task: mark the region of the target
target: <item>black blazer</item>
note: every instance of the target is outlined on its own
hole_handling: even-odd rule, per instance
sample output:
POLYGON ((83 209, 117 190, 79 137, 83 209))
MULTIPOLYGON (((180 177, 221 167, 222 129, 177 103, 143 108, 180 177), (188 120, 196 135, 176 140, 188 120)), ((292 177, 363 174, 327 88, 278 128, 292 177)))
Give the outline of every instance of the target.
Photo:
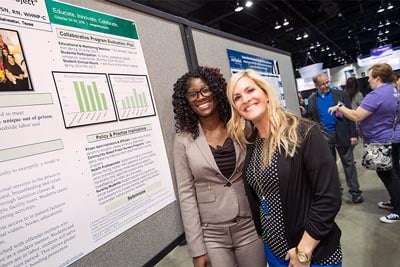
MULTIPOLYGON (((278 167, 279 187, 283 208, 283 212, 286 231, 288 234, 287 238, 290 248, 296 247, 301 239, 303 233, 306 231, 315 239, 320 240, 320 242, 313 252, 312 258, 312 262, 318 262, 333 253, 340 243, 341 232, 334 220, 341 206, 341 195, 337 167, 328 145, 317 126, 310 122, 301 122, 299 129, 300 135, 305 137, 293 158, 286 158, 283 152, 278 155, 278 167)), ((257 231, 260 236, 262 235, 262 229, 260 217, 260 201, 254 189, 248 184, 247 171, 253 150, 253 144, 249 144, 243 170, 245 188, 249 201, 257 231)))
MULTIPOLYGON (((341 117, 335 117, 336 125, 336 143, 341 146, 350 146, 351 144, 350 138, 358 136, 356 130, 355 123, 343 116, 341 117)), ((323 129, 320 118, 320 115, 318 110, 317 97, 318 92, 314 92, 309 98, 309 102, 307 112, 307 117, 312 120, 318 123, 321 127, 323 129)), ((333 96, 334 104, 335 106, 340 100, 347 108, 351 109, 351 104, 350 99, 347 92, 334 89, 330 89, 333 96)))

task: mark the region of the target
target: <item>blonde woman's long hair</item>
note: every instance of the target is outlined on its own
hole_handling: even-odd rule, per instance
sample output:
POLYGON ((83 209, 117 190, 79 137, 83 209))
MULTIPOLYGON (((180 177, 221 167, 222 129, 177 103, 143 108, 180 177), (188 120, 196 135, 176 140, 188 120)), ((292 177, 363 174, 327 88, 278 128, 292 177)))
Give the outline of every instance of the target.
POLYGON ((283 148, 286 157, 293 157, 296 151, 296 148, 300 146, 299 135, 297 129, 300 119, 294 114, 286 111, 281 107, 280 103, 271 86, 256 72, 250 69, 248 69, 234 74, 228 82, 227 91, 227 95, 231 108, 232 116, 227 125, 229 134, 242 148, 253 141, 247 139, 245 133, 243 125, 243 119, 235 107, 235 103, 233 99, 234 90, 238 82, 241 78, 246 77, 254 81, 257 86, 261 88, 268 97, 269 103, 267 108, 270 124, 270 135, 264 143, 262 156, 263 158, 263 167, 268 166, 271 161, 272 157, 277 149, 281 154, 283 148))

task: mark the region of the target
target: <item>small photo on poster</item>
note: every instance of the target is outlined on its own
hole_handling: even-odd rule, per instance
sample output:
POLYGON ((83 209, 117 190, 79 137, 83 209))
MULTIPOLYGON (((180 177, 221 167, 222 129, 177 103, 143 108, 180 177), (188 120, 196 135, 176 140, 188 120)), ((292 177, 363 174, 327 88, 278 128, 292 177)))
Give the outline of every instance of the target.
POLYGON ((0 92, 5 91, 32 91, 33 89, 31 84, 30 77, 27 65, 19 36, 17 31, 6 29, 0 28, 0 47, 1 51, 0 62, 0 92))

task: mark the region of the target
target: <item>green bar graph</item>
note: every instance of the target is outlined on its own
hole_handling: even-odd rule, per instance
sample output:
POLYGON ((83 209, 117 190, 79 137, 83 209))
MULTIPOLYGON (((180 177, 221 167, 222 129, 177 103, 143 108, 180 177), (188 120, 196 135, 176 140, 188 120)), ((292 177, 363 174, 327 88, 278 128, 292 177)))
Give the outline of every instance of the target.
POLYGON ((105 95, 104 93, 99 94, 101 95, 102 104, 104 108, 104 110, 108 110, 107 104, 106 100, 105 95))
POLYGON ((129 97, 127 97, 129 96, 125 97, 125 100, 127 104, 127 108, 131 108, 132 105, 131 105, 129 97))
POLYGON ((75 92, 77 99, 79 107, 80 112, 84 112, 85 111, 83 103, 81 94, 79 88, 78 82, 74 81, 73 81, 75 92))
POLYGON ((92 88, 89 84, 87 87, 87 90, 89 94, 89 98, 92 108, 93 111, 96 111, 97 110, 95 102, 94 94, 93 93, 92 88))
POLYGON ((102 110, 102 107, 100 97, 97 86, 98 85, 94 82, 92 82, 92 85, 94 93, 96 100, 96 102, 98 106, 99 110, 102 110))
POLYGON ((145 107, 148 107, 148 105, 144 92, 142 92, 142 96, 143 102, 145 107))
POLYGON ((131 104, 132 102, 132 107, 135 108, 136 107, 135 103, 134 98, 133 96, 130 96, 131 104))
POLYGON ((144 107, 143 103, 143 99, 141 98, 143 98, 142 94, 140 94, 138 95, 139 101, 139 105, 140 107, 144 107))
POLYGON ((107 110, 107 104, 106 99, 104 93, 99 93, 99 91, 96 82, 91 82, 91 84, 86 86, 83 81, 73 81, 75 92, 79 107, 80 112, 87 112, 96 111, 107 110))
POLYGON ((80 81, 82 82, 79 82, 81 90, 81 91, 83 98, 85 106, 85 110, 86 112, 90 112, 91 111, 88 97, 87 90, 86 90, 84 82, 80 81))
POLYGON ((133 94, 130 96, 125 97, 124 101, 125 101, 126 106, 122 108, 133 108, 148 107, 148 103, 144 92, 138 93, 137 94, 136 89, 133 89, 132 92, 133 94), (128 104, 129 102, 130 104, 130 105, 128 104))
POLYGON ((135 89, 133 89, 133 95, 135 99, 136 107, 140 107, 139 100, 138 101, 138 96, 135 89))

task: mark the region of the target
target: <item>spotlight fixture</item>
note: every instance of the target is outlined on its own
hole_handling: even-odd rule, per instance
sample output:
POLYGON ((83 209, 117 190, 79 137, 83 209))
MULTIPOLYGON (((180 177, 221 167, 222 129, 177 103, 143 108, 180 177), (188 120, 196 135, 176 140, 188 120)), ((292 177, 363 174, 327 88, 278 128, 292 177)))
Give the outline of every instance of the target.
POLYGON ((310 50, 315 48, 314 44, 312 43, 311 42, 310 49, 310 50))
POLYGON ((380 30, 379 29, 378 36, 384 35, 382 34, 384 33, 380 30))
POLYGON ((253 1, 248 0, 247 2, 246 0, 245 7, 247 7, 248 8, 252 6, 253 5, 253 1))
POLYGON ((320 51, 323 52, 325 52, 325 48, 323 46, 320 51))
POLYGON ((377 9, 377 13, 380 13, 384 11, 384 7, 383 9, 382 5, 380 5, 378 11, 377 9))
POLYGON ((330 48, 327 44, 326 49, 327 51, 331 49, 330 48))
POLYGON ((304 32, 303 37, 304 39, 309 37, 309 36, 307 32, 304 32))
POLYGON ((298 33, 296 39, 298 41, 302 39, 302 38, 298 33))
POLYGON ((234 10, 235 12, 239 12, 243 10, 244 8, 239 2, 238 0, 236 3, 236 6, 234 10))
POLYGON ((284 17, 283 26, 285 26, 289 25, 289 22, 286 17, 285 19, 284 17))
POLYGON ((384 26, 382 22, 383 21, 380 21, 378 26, 379 28, 384 26))
POLYGON ((387 26, 391 24, 389 20, 387 18, 385 25, 387 26))
POLYGON ((280 22, 276 21, 274 29, 280 29, 282 26, 278 23, 280 22))
POLYGON ((318 40, 316 43, 316 47, 320 47, 320 44, 318 40))
POLYGON ((389 33, 389 30, 386 28, 384 33, 387 34, 389 33))
POLYGON ((387 10, 393 9, 394 6, 389 2, 387 8, 387 10))

